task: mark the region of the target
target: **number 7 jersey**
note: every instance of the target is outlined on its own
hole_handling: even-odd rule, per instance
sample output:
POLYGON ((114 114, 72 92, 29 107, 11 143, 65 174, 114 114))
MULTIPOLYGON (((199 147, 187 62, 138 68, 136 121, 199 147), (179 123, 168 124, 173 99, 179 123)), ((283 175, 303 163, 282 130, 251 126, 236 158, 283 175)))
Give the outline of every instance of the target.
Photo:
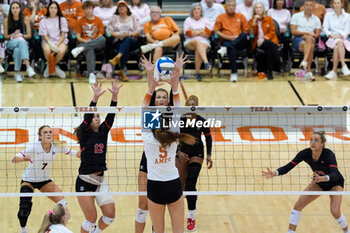
POLYGON ((77 152, 68 148, 63 148, 56 146, 51 142, 51 150, 46 153, 42 146, 41 141, 38 141, 29 145, 21 152, 15 155, 17 157, 23 157, 27 158, 31 160, 28 166, 25 170, 22 177, 22 181, 35 182, 40 182, 45 181, 50 179, 50 171, 52 167, 53 162, 57 154, 60 153, 68 155, 76 156, 77 152))

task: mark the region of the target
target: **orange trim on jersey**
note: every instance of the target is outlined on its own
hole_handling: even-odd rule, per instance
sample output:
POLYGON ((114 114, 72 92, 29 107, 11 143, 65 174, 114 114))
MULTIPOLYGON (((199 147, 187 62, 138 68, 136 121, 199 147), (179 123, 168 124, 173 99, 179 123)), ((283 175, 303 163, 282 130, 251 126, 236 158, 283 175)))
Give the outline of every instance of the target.
POLYGON ((142 107, 144 107, 149 106, 149 105, 152 97, 153 96, 148 93, 147 92, 144 98, 142 103, 142 107))
POLYGON ((335 165, 329 165, 329 167, 333 167, 337 168, 337 166, 335 165))
POLYGON ((88 124, 84 119, 83 121, 87 126, 88 124))

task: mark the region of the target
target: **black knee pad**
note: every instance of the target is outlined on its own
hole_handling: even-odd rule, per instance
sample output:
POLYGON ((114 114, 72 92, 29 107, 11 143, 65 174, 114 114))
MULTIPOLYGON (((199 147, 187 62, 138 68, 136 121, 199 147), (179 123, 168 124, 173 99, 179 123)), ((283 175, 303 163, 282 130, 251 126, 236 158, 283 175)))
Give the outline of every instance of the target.
MULTIPOLYGON (((185 191, 196 191, 196 185, 201 168, 202 165, 198 163, 191 163, 190 165, 189 163, 187 177, 185 181, 185 191)), ((188 209, 191 210, 195 210, 196 208, 197 195, 188 195, 186 196, 188 204, 188 209)))
MULTIPOLYGON (((29 216, 32 208, 32 197, 20 197, 20 201, 18 215, 17 215, 20 222, 21 227, 25 227, 29 216)), ((34 192, 30 187, 25 185, 26 186, 22 186, 20 190, 20 193, 32 193, 34 192)))

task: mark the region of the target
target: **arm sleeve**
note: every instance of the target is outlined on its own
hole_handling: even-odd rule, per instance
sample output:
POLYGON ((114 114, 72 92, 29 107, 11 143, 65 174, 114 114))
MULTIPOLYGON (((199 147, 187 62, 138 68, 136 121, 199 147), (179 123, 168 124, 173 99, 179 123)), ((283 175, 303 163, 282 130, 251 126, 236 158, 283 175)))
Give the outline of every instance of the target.
POLYGON ((63 32, 67 32, 65 33, 69 32, 68 23, 66 18, 65 17, 61 17, 61 31, 63 32))
POLYGON ((41 20, 39 24, 39 35, 41 36, 48 35, 48 32, 46 23, 46 19, 45 18, 41 20))
POLYGON ((298 164, 302 161, 303 161, 304 154, 302 150, 301 152, 298 153, 293 160, 284 166, 277 169, 278 172, 280 176, 281 175, 288 173, 291 170, 298 164))
POLYGON ((70 147, 64 147, 56 146, 56 149, 58 153, 61 153, 67 155, 73 156, 75 157, 77 153, 74 149, 73 151, 70 147))
POLYGON ((205 136, 206 144, 207 154, 211 154, 212 152, 212 137, 210 132, 210 128, 203 128, 203 132, 205 136))
POLYGON ((338 170, 337 163, 335 156, 335 154, 331 151, 329 151, 329 155, 326 157, 328 158, 327 160, 329 167, 329 174, 325 174, 329 176, 329 181, 332 182, 336 181, 340 178, 339 175, 340 174, 338 170))
POLYGON ((85 11, 83 9, 82 4, 83 3, 79 2, 79 5, 76 7, 78 12, 77 15, 77 17, 83 17, 85 15, 85 11))
POLYGON ((317 19, 317 24, 316 29, 321 29, 321 22, 319 18, 317 17, 316 21, 317 19))
MULTIPOLYGON (((92 119, 94 115, 93 113, 88 113, 84 114, 84 119, 80 126, 79 126, 82 131, 83 132, 84 132, 89 129, 92 119)), ((89 106, 96 106, 96 103, 92 101, 91 101, 89 106)))
POLYGON ((271 17, 269 20, 270 27, 268 29, 266 34, 264 35, 267 36, 270 41, 274 36, 274 34, 276 34, 275 26, 273 21, 271 17))
POLYGON ((214 26, 213 30, 215 33, 216 30, 220 31, 222 27, 222 21, 220 16, 222 15, 219 15, 216 20, 214 26))
MULTIPOLYGON (((103 129, 100 129, 104 132, 109 132, 109 131, 111 128, 114 122, 115 114, 116 113, 108 113, 106 117, 104 122, 103 123, 100 127, 103 129)), ((117 102, 111 101, 110 106, 113 107, 117 106, 117 102)))
POLYGON ((249 25, 247 20, 243 14, 241 18, 242 26, 242 32, 248 32, 249 28, 249 25))
POLYGON ((24 158, 26 158, 33 159, 31 158, 35 155, 34 150, 34 145, 36 144, 32 143, 31 144, 27 146, 24 150, 14 155, 11 159, 11 162, 14 157, 24 158))
POLYGON ((292 25, 297 25, 297 16, 296 18, 297 15, 296 14, 292 16, 290 23, 292 25))

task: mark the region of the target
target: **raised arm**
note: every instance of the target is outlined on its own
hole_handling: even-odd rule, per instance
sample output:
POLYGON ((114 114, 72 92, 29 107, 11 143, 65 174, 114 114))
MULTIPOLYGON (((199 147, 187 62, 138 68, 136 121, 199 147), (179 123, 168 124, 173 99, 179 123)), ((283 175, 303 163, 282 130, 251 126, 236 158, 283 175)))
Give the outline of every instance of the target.
POLYGON ((187 59, 186 61, 187 56, 184 57, 184 53, 181 53, 181 56, 179 56, 178 51, 176 55, 176 60, 174 64, 174 70, 172 75, 171 82, 170 82, 173 95, 173 98, 174 106, 181 106, 181 102, 180 97, 178 90, 178 87, 180 79, 181 69, 182 69, 184 64, 187 63, 187 59))
POLYGON ((148 61, 147 58, 143 55, 140 60, 140 63, 142 67, 144 67, 147 73, 148 81, 148 90, 146 94, 142 103, 142 107, 148 107, 150 104, 152 96, 157 86, 159 86, 158 81, 155 80, 153 76, 154 69, 155 65, 153 64, 152 63, 152 58, 150 54, 148 61))
POLYGON ((17 163, 29 161, 29 162, 33 163, 32 160, 31 160, 34 155, 34 147, 32 143, 31 145, 27 146, 24 150, 19 153, 18 153, 12 157, 10 161, 13 163, 17 163))

